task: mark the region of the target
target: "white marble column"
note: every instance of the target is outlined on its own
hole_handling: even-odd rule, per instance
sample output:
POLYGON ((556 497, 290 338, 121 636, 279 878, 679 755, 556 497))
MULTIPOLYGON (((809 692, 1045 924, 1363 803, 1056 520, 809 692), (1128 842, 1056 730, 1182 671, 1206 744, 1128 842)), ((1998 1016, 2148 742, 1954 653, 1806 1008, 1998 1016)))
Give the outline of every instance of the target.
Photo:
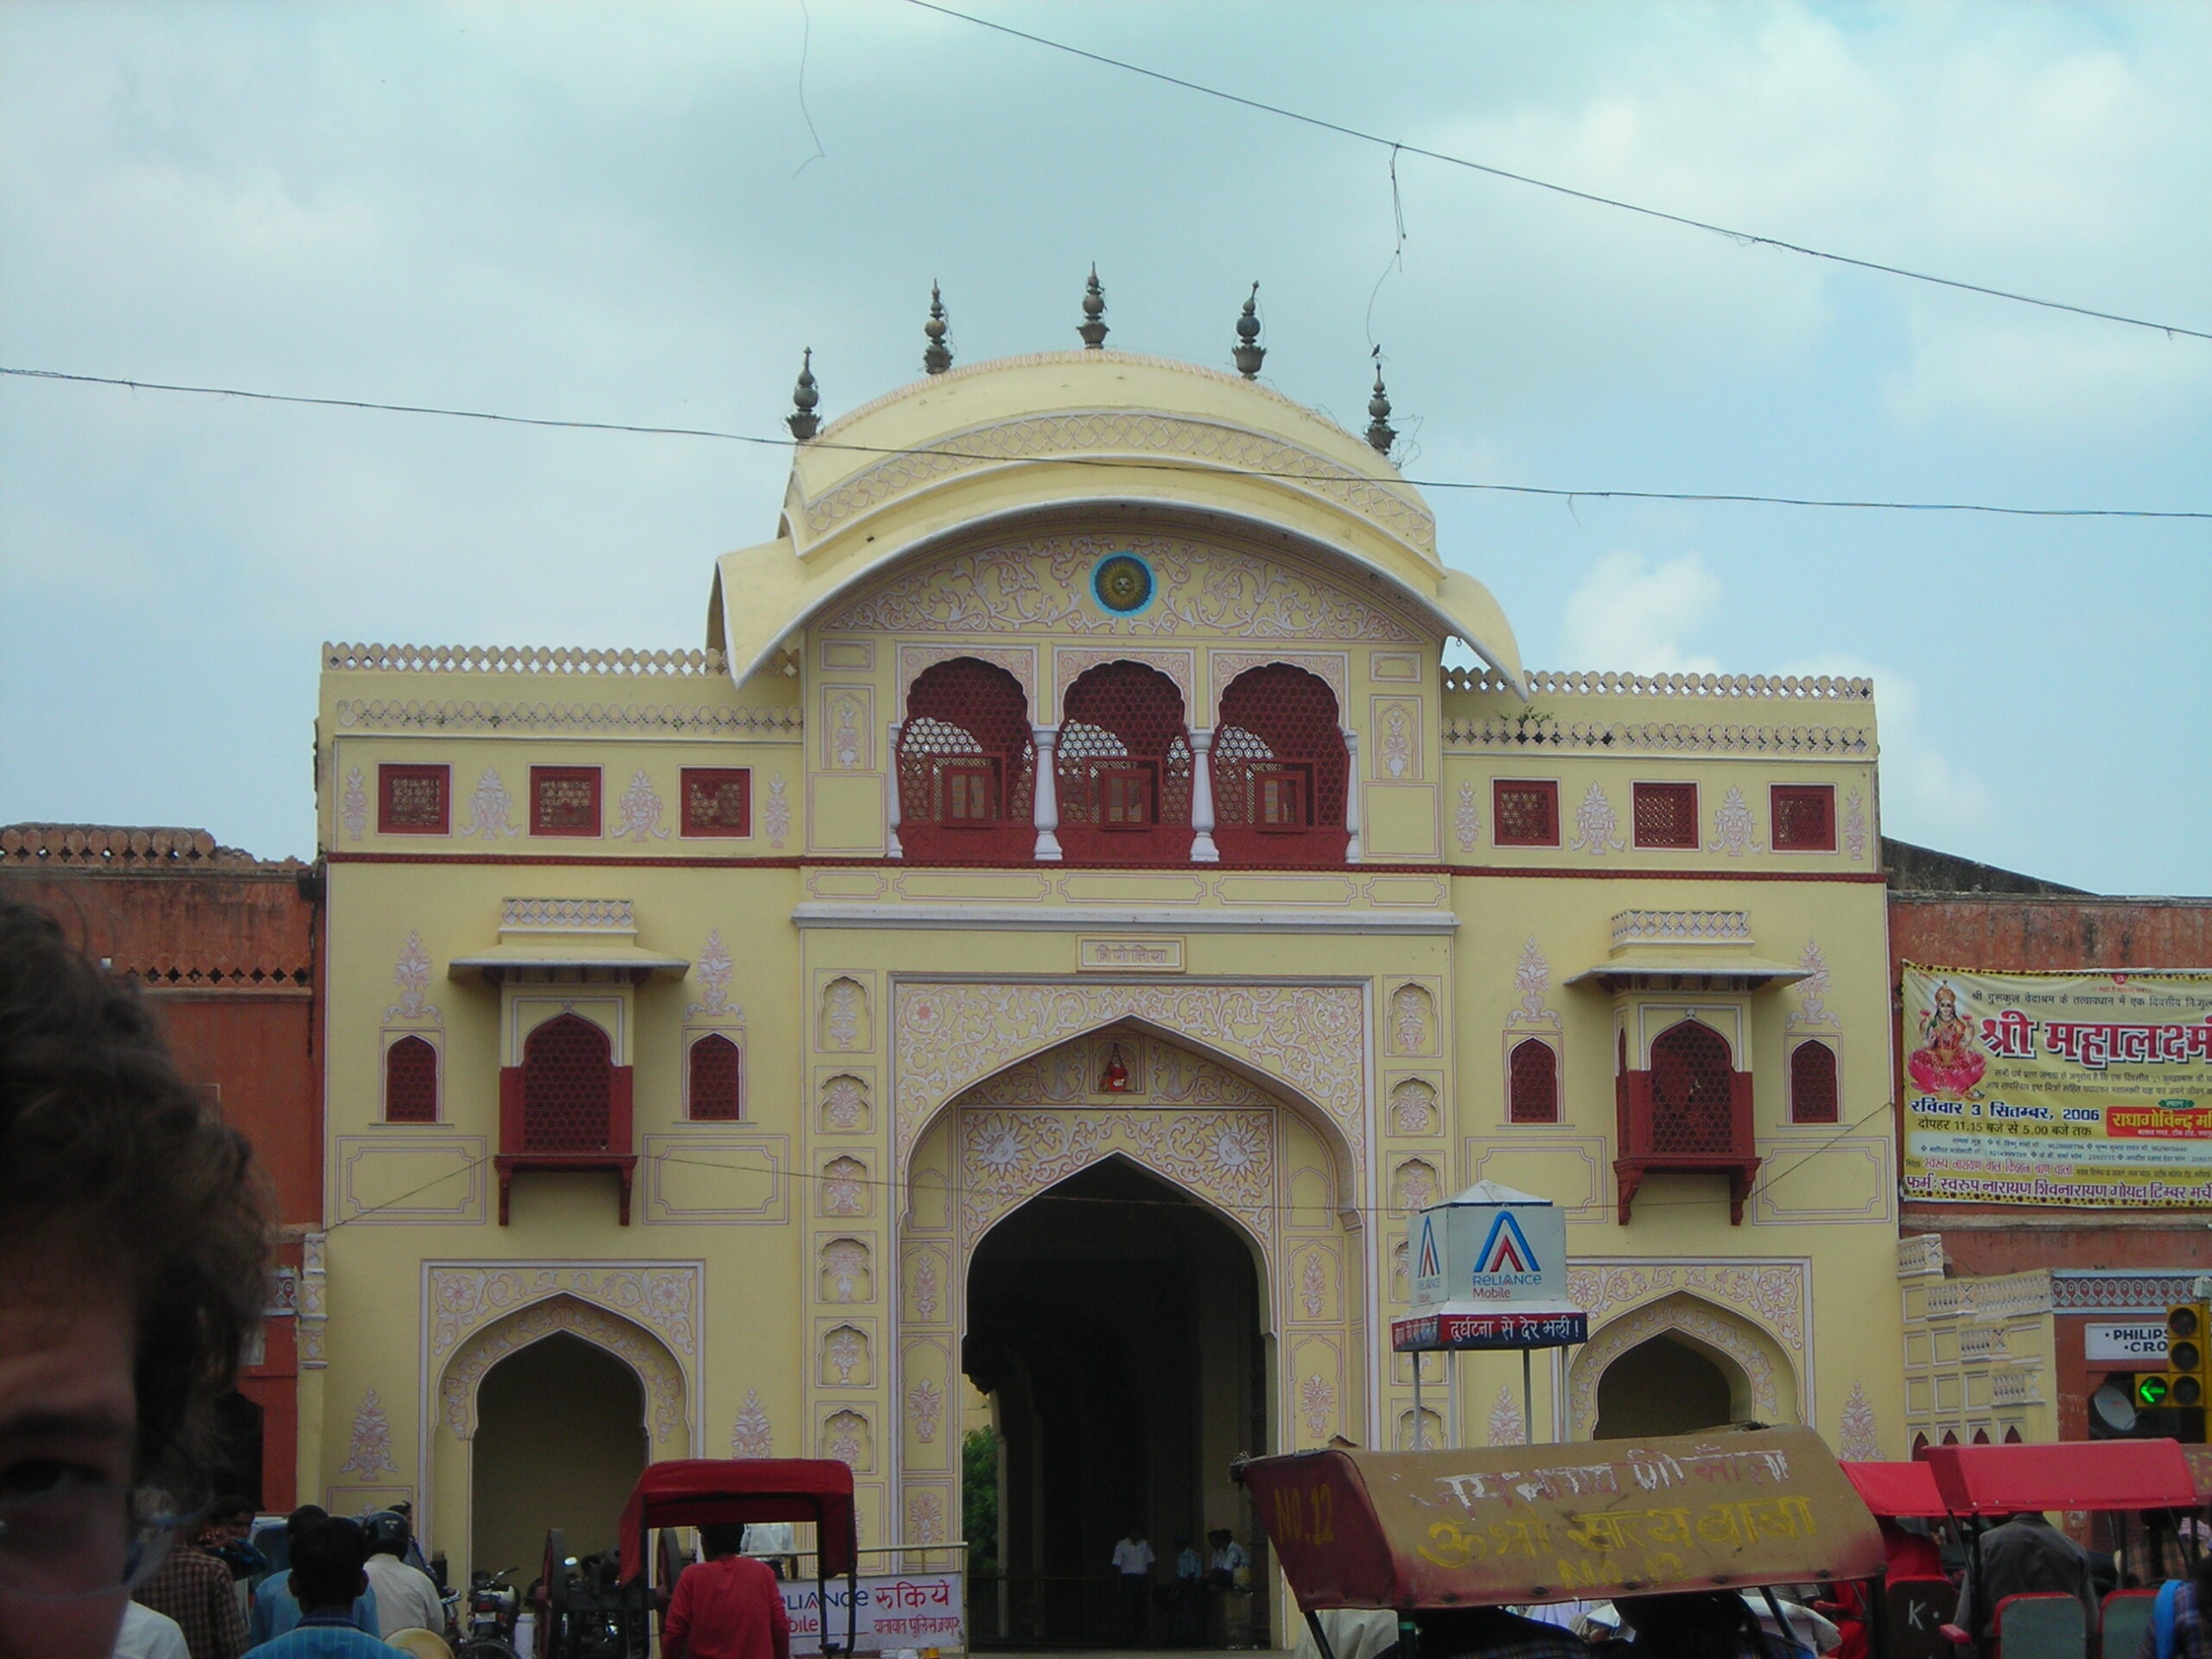
POLYGON ((1189 735, 1193 755, 1191 808, 1192 825, 1194 832, 1191 856, 1193 862, 1217 862, 1221 857, 1211 834, 1216 823, 1211 756, 1214 731, 1211 728, 1192 728, 1189 735))
POLYGON ((888 857, 899 858, 904 855, 899 833, 902 815, 902 777, 899 747, 904 722, 893 721, 888 724, 888 789, 887 806, 886 853, 888 857))
POLYGON ((1039 725, 1033 728, 1035 758, 1035 773, 1033 791, 1034 823, 1036 832, 1033 856, 1039 861, 1059 861, 1064 855, 1056 834, 1058 820, 1057 800, 1055 751, 1057 728, 1039 725))
POLYGON ((1347 864, 1357 864, 1362 858, 1359 810, 1360 773, 1357 733, 1347 728, 1344 732, 1348 760, 1345 805, 1345 826, 1350 833, 1345 854, 1347 864))

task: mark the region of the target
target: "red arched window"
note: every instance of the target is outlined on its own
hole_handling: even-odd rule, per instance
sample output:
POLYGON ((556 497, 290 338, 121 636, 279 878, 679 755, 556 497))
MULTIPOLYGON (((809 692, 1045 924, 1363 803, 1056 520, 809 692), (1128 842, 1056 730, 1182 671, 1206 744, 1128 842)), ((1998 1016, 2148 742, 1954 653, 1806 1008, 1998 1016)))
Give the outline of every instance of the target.
POLYGON ((1549 1045, 1531 1038, 1514 1046, 1510 1056, 1510 1120, 1514 1122, 1556 1122, 1559 1119, 1558 1058, 1549 1045))
POLYGON ((1990 1444, 1990 1437, 1986 1428, 1977 1428, 1973 1434, 1972 1445, 1983 1446, 1990 1444))
POLYGON ((1683 1020, 1655 1039, 1651 1047, 1652 1151, 1657 1154, 1728 1154, 1732 1149, 1733 1071, 1732 1050, 1725 1036, 1695 1020, 1683 1020))
POLYGON ((719 1033, 708 1034, 693 1042, 688 1052, 689 1086, 689 1116, 695 1120, 739 1120, 741 1116, 741 1056, 737 1046, 719 1033))
POLYGON ((1960 1443, 1955 1431, 1947 1430, 1943 1435, 1942 1444, 1947 1446, 1955 1446, 1960 1443))
POLYGON ((2002 1442, 2008 1445, 2015 1445, 2023 1443, 2023 1439, 2018 1426, 2010 1426, 2005 1429, 2002 1442))
POLYGON ((417 1036, 407 1036, 392 1044, 385 1052, 385 1119, 392 1122, 429 1123, 438 1121, 438 1072, 436 1051, 428 1041, 417 1036))
POLYGON ((1211 759, 1217 842, 1224 861, 1257 862, 1342 862, 1350 840, 1344 817, 1349 762, 1336 696, 1325 682, 1304 670, 1274 663, 1238 675, 1223 695, 1211 759))
POLYGON ((1056 759, 1058 835, 1066 858, 1077 862, 1186 862, 1190 855, 1192 760, 1181 692, 1167 676, 1144 664, 1118 660, 1088 671, 1074 682, 1065 696, 1056 759))
POLYGON ((1911 1456, 1914 1460, 1923 1460, 1930 1445, 1925 1433, 1916 1433, 1911 1446, 1911 1456))
POLYGON ((1025 692, 1011 672, 973 658, 958 658, 928 667, 912 682, 897 749, 900 845, 906 857, 925 860, 1029 861, 1034 850, 1033 800, 1034 752, 1025 692))
POLYGON ((1790 1121, 1802 1123, 1832 1123, 1839 1122, 1838 1075, 1835 1052, 1825 1043, 1808 1039, 1793 1049, 1790 1062, 1790 1121))
POLYGON ((523 1065, 524 1153, 605 1151, 609 1144, 612 1081, 611 1044, 606 1030, 573 1014, 564 1014, 533 1029, 525 1041, 523 1065))

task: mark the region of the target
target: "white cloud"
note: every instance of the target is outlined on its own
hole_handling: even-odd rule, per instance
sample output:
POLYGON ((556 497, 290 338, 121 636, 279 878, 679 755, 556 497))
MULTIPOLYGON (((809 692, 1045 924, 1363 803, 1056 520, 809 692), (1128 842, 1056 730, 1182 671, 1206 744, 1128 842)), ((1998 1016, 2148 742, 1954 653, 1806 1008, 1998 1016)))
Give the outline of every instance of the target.
POLYGON ((1721 599, 1721 584, 1694 552, 1655 563, 1638 552, 1618 550, 1603 556, 1568 596, 1563 612, 1564 666, 1647 673, 1719 671, 1716 658, 1690 651, 1684 641, 1713 617, 1721 599))

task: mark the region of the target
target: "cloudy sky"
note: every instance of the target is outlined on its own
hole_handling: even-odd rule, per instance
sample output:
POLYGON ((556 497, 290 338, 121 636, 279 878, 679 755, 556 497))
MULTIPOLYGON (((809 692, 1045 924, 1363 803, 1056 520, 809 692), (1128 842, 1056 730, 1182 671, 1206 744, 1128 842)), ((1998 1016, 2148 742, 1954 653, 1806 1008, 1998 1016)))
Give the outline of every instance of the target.
MULTIPOLYGON (((1225 365, 1237 303, 1261 280, 1272 384, 1356 425, 1379 340, 1415 477, 1561 486, 2162 509, 2212 508, 2212 342, 2079 319, 1745 246, 1417 158, 1399 158, 1400 261, 1388 152, 1068 57, 891 0, 709 5, 15 3, 0 8, 0 365, 588 419, 777 433, 801 346, 812 346, 830 414, 914 376, 930 281, 943 283, 961 360, 1071 346, 1084 272, 1098 262, 1116 346, 1225 365)), ((773 533, 785 459, 774 448, 474 424, 0 378, 0 818, 200 824, 264 855, 314 853, 309 747, 319 642, 697 645, 714 555, 773 533)), ((2212 329, 2212 7, 1035 4, 969 0, 979 15, 1426 147, 1772 236, 2189 327, 2212 329)), ((2211 892, 2212 524, 1615 503, 1436 491, 1446 557, 1493 587, 1533 666, 1873 673, 1881 700, 1889 832, 2103 892, 2211 892)))

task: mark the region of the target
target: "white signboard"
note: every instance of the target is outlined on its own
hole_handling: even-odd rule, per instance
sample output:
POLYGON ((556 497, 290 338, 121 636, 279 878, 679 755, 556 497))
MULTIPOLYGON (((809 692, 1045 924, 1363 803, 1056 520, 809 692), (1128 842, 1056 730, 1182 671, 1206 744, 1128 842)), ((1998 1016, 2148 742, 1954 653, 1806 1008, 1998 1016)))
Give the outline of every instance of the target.
MULTIPOLYGON (((958 1573, 918 1573, 860 1578, 854 1626, 855 1644, 861 1651, 934 1648, 950 1649, 965 1649, 963 1579, 958 1573)), ((791 1630, 791 1645, 793 1653, 821 1651, 823 1609, 817 1580, 804 1577, 784 1581, 780 1587, 791 1630)), ((831 1644, 842 1649, 846 1639, 848 1606, 852 1592, 849 1581, 840 1579, 829 1582, 829 1630, 831 1644)))
POLYGON ((2167 1333, 2162 1319, 2132 1322, 2088 1321, 2084 1324, 2085 1361, 2092 1363, 2138 1363, 2147 1368, 2163 1366, 2167 1357, 2167 1333))
POLYGON ((1565 1211, 1545 1199, 1486 1181, 1410 1217, 1408 1246, 1413 1302, 1408 1316, 1393 1322, 1393 1346, 1398 1352, 1465 1348, 1525 1348, 1558 1346, 1586 1340, 1586 1317, 1567 1295, 1565 1211))

